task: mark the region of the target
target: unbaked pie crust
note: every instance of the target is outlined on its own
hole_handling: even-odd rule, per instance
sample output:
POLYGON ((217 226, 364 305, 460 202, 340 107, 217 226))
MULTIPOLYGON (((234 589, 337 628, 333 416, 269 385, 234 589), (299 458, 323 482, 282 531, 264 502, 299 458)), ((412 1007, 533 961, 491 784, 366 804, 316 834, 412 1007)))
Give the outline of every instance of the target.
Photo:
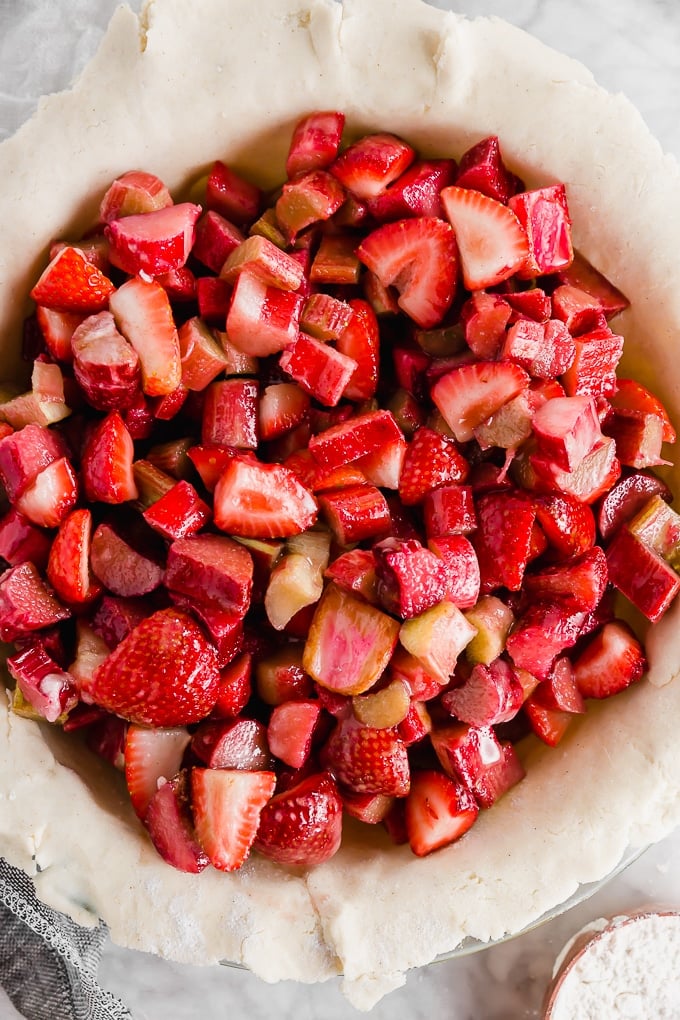
MULTIPOLYGON (((468 20, 413 0, 151 0, 139 20, 127 7, 118 9, 99 52, 71 90, 42 100, 37 114, 0 148, 0 320, 5 376, 17 373, 24 300, 54 237, 77 236, 95 221, 100 198, 114 176, 133 167, 155 172, 177 193, 202 174, 215 157, 223 159, 265 186, 281 181, 291 127, 312 109, 343 109, 351 131, 390 130, 413 142, 424 153, 456 156, 486 134, 498 134, 507 163, 531 185, 566 182, 576 246, 630 298, 632 308, 616 321, 627 342, 625 365, 653 387, 680 423, 680 271, 680 169, 660 148, 629 101, 601 90, 584 67, 498 19, 468 20)), ((35 877, 39 897, 88 924, 103 916, 115 942, 194 964, 239 961, 268 981, 290 978, 313 983, 341 972, 350 1002, 365 1010, 403 981, 406 969, 427 963, 468 936, 486 941, 520 929, 587 883, 608 875, 626 849, 660 839, 680 821, 680 682, 680 635, 677 606, 647 636, 652 676, 606 704, 592 705, 556 750, 530 745, 523 749, 529 773, 457 843, 421 860, 390 844, 383 831, 347 826, 341 852, 309 874, 292 872, 254 855, 238 873, 182 874, 163 862, 140 827, 118 776, 63 734, 12 715, 0 697, 0 853, 35 877)), ((680 491, 678 470, 670 470, 671 482, 680 491)))

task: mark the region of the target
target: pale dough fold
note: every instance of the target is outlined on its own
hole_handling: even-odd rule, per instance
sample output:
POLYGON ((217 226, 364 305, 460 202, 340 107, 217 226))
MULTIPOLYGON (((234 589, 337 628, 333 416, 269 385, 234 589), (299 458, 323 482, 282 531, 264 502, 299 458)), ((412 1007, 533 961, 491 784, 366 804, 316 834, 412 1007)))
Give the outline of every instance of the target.
MULTIPOLYGON (((181 0, 151 0, 140 20, 123 6, 117 12, 99 52, 71 90, 43 100, 36 116, 0 148, 0 324, 6 377, 19 371, 19 334, 28 294, 54 237, 77 236, 94 221, 101 194, 116 175, 133 167, 153 171, 177 192, 220 157, 267 186, 281 180, 290 130, 301 114, 324 107, 345 110, 351 131, 391 130, 429 154, 456 155, 489 132, 499 134, 506 160, 529 184, 566 182, 577 246, 628 295, 633 307, 618 322, 627 339, 626 363, 655 388, 680 423, 678 240, 680 236, 680 173, 627 100, 600 89, 586 69, 498 19, 467 20, 411 0, 181 0)), ((349 1000, 364 1010, 403 981, 404 970, 425 963, 469 936, 485 940, 518 930, 573 893, 578 884, 602 878, 616 865, 625 850, 662 837, 680 821, 679 692, 680 653, 677 608, 648 634, 652 679, 588 713, 556 750, 529 748, 529 774, 458 843, 423 860, 390 846, 382 833, 349 828, 339 855, 309 875, 291 874, 256 856, 237 875, 177 873, 157 856, 128 805, 124 789, 106 768, 58 734, 11 716, 0 697, 0 853, 35 876, 40 897, 83 920, 104 917, 116 942, 193 963, 241 961, 266 980, 318 981, 341 971, 349 1000)))

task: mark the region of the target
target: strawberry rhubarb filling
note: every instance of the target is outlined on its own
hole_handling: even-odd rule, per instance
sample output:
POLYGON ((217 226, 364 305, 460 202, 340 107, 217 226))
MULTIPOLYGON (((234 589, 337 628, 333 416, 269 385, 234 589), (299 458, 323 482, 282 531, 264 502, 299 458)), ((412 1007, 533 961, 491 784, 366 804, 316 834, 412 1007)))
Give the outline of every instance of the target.
POLYGON ((0 526, 0 638, 13 645, 7 660, 14 712, 60 726, 123 771, 132 806, 161 856, 180 871, 238 870, 252 850, 284 865, 314 866, 338 851, 345 814, 386 831, 421 857, 458 839, 524 775, 524 738, 556 746, 593 699, 609 698, 640 679, 646 668, 644 645, 619 611, 659 621, 680 589, 680 521, 665 482, 653 472, 676 433, 660 400, 639 382, 616 375, 624 341, 610 323, 629 303, 573 246, 566 185, 528 190, 503 160, 497 137, 484 138, 459 158, 424 159, 398 136, 378 132, 343 145, 344 116, 331 111, 311 113, 294 128, 282 187, 268 195, 218 160, 186 201, 176 202, 155 174, 134 170, 116 179, 101 200, 100 220, 82 240, 58 240, 31 293, 36 309, 25 325, 25 355, 32 364, 31 390, 11 393, 0 406, 0 476, 7 498, 0 526))

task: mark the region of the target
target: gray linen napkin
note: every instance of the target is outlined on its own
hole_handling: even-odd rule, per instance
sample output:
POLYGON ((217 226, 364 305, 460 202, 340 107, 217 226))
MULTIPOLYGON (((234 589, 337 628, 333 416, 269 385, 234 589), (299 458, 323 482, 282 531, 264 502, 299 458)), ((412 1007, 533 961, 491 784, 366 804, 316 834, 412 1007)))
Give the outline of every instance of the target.
POLYGON ((0 858, 0 984, 15 1007, 28 1020, 130 1020, 131 1015, 122 1002, 97 984, 97 972, 103 944, 106 939, 106 927, 102 922, 94 929, 83 928, 66 916, 42 904, 36 897, 32 882, 25 874, 0 858))

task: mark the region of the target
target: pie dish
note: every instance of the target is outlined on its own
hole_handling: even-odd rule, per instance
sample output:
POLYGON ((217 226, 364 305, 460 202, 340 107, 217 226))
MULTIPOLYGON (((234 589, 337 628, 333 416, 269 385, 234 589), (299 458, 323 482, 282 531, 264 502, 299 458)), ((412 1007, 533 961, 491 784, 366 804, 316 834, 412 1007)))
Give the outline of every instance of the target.
MULTIPOLYGON (((458 155, 485 134, 500 135, 507 163, 531 186, 566 182, 576 245, 632 302, 616 324, 627 339, 625 368, 658 393, 674 419, 680 421, 680 387, 673 339, 680 328, 680 296, 673 280, 680 220, 680 169, 660 148, 628 101, 600 90, 586 69, 498 19, 466 20, 414 0, 259 0, 204 0, 199 9, 185 0, 154 0, 139 18, 120 7, 98 54, 71 91, 43 100, 36 116, 0 148, 2 243, 0 253, 0 334, 3 338, 3 375, 19 375, 21 322, 28 308, 16 295, 27 295, 53 237, 80 235, 96 217, 99 200, 113 177, 133 167, 147 167, 180 193, 218 156, 267 188, 281 180, 291 126, 310 109, 343 109, 352 131, 385 130, 407 138, 424 153, 458 155)), ((404 980, 404 973, 471 938, 487 941, 520 930, 579 887, 609 874, 626 850, 660 839, 680 821, 680 764, 675 721, 680 711, 678 605, 646 634, 650 676, 609 703, 594 706, 555 750, 529 745, 523 754, 528 775, 458 843, 419 860, 381 834, 346 827, 342 848, 332 860, 304 875, 255 856, 237 874, 175 872, 159 859, 106 766, 54 731, 15 717, 0 703, 0 853, 34 877, 39 897, 85 924, 104 918, 115 942, 193 964, 239 961, 266 980, 320 981, 341 972, 350 1002, 365 1010, 404 980)), ((668 481, 677 492, 680 471, 670 468, 668 481)))

